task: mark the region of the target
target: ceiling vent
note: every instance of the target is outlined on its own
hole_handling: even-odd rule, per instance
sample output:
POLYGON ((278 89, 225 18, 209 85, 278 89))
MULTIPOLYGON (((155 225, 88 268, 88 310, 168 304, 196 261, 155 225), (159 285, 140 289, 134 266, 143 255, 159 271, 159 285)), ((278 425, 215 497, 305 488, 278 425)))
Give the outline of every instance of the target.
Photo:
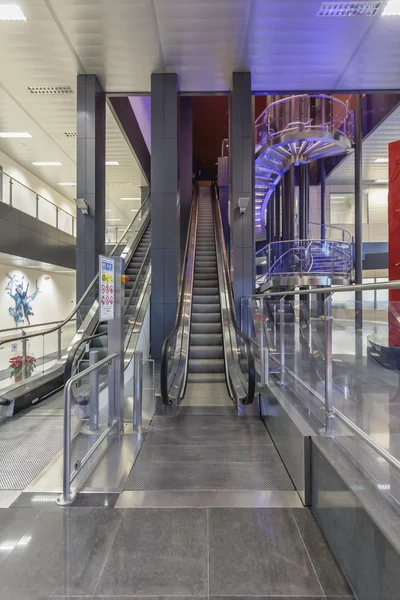
POLYGON ((75 132, 64 132, 64 135, 68 138, 75 138, 77 137, 77 133, 75 132))
POLYGON ((50 95, 64 95, 73 94, 73 89, 69 86, 27 86, 26 88, 31 94, 50 95))
POLYGON ((117 186, 132 185, 132 182, 130 181, 120 182, 122 181, 111 181, 107 182, 107 185, 112 186, 117 186))
POLYGON ((377 1, 369 1, 365 2, 361 1, 351 2, 322 2, 317 13, 317 17, 356 17, 354 16, 372 17, 376 15, 379 9, 382 4, 381 0, 377 1))

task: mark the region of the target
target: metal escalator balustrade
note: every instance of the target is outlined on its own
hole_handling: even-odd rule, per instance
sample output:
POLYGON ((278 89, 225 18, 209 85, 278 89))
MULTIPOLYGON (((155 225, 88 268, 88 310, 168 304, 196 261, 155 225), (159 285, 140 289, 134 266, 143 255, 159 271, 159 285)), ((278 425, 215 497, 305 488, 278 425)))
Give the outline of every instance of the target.
POLYGON ((201 188, 202 194, 193 200, 186 248, 182 283, 176 323, 174 330, 164 341, 161 364, 161 396, 164 404, 173 404, 178 408, 184 396, 187 383, 208 384, 225 382, 231 397, 236 405, 253 403, 255 389, 255 370, 251 342, 239 329, 234 312, 234 306, 224 243, 221 218, 215 189, 211 196, 208 190, 201 188))
MULTIPOLYGON (((94 335, 98 326, 98 276, 97 274, 84 294, 72 311, 59 325, 35 334, 18 336, 14 338, 0 341, 0 348, 6 344, 16 343, 19 351, 23 355, 22 349, 28 342, 30 346, 30 354, 43 355, 43 365, 40 373, 36 373, 28 379, 10 386, 1 392, 0 403, 0 417, 9 416, 32 405, 61 387, 64 381, 64 371, 66 360, 71 350, 79 341, 94 335), (46 363, 45 356, 53 342, 53 338, 59 336, 62 329, 67 327, 74 317, 81 323, 72 333, 68 340, 63 343, 61 359, 46 363)), ((151 216, 151 196, 149 195, 129 224, 109 254, 109 256, 121 255, 134 276, 138 264, 129 264, 142 239, 146 235, 151 216)), ((135 287, 135 293, 140 293, 140 289, 132 282, 131 286, 135 287)), ((140 276, 141 280, 146 276, 143 271, 140 276)), ((128 310, 127 319, 130 317, 128 310)), ((102 335, 100 331, 98 338, 102 335)), ((147 259, 149 261, 149 253, 147 259)))

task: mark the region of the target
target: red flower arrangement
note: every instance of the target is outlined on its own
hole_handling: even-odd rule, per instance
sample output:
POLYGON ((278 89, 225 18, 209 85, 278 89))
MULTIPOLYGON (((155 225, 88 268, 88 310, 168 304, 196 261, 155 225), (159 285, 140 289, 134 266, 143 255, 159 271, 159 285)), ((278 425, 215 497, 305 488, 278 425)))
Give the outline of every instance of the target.
POLYGON ((31 356, 26 356, 25 365, 23 365, 23 357, 19 355, 20 356, 11 357, 9 361, 11 371, 10 378, 14 378, 16 382, 21 381, 22 377, 23 369, 25 366, 25 376, 29 378, 36 367, 36 358, 31 356))

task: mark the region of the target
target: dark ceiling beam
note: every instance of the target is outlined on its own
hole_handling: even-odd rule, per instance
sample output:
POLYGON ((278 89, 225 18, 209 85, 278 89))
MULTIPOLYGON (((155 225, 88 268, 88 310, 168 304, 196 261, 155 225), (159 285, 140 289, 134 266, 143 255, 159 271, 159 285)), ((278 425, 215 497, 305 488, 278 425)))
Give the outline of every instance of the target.
POLYGON ((151 161, 150 154, 134 112, 130 102, 129 97, 109 97, 108 102, 110 109, 124 136, 145 178, 150 186, 151 161))

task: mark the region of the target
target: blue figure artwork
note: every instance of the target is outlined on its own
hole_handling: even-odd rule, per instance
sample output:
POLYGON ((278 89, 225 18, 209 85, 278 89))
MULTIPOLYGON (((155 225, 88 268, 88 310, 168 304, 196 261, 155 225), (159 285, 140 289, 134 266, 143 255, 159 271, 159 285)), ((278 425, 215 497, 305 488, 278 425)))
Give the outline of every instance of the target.
POLYGON ((16 328, 17 327, 24 323, 24 318, 30 326, 30 319, 29 317, 34 315, 32 308, 31 303, 36 297, 40 291, 36 281, 36 286, 35 290, 32 294, 28 295, 29 282, 24 290, 24 277, 20 280, 18 280, 16 274, 11 276, 7 274, 10 280, 5 289, 9 295, 14 300, 15 306, 13 307, 9 307, 9 312, 14 320, 16 328))

